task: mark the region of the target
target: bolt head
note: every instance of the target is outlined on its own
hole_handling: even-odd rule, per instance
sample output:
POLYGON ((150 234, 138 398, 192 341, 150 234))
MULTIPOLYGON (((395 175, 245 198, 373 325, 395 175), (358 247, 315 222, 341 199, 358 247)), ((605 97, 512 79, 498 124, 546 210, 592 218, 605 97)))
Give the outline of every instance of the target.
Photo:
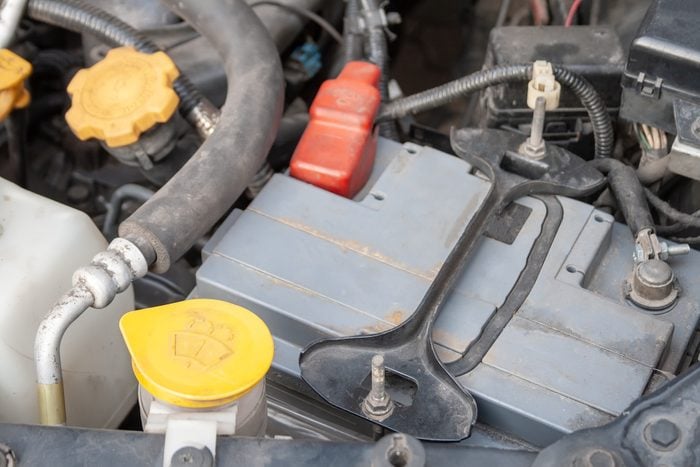
POLYGON ((679 439, 681 434, 679 428, 672 421, 665 419, 661 419, 651 423, 647 427, 647 435, 652 444, 659 448, 668 448, 674 444, 679 439))
POLYGON ((176 451, 171 458, 171 467, 212 467, 214 464, 214 458, 211 452, 207 447, 201 448, 197 448, 190 446, 185 446, 176 451))

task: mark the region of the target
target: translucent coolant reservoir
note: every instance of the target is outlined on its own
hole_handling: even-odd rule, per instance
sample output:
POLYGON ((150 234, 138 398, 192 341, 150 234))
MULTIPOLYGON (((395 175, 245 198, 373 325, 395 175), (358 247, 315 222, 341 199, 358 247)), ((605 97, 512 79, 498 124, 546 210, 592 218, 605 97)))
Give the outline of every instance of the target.
MULTIPOLYGON (((81 212, 30 192, 0 177, 0 422, 39 423, 38 400, 33 352, 34 339, 38 325, 59 297, 70 289, 72 274, 77 268, 87 265, 95 254, 105 249, 108 243, 88 216, 81 212)), ((118 295, 109 307, 98 310, 90 309, 74 322, 65 335, 61 349, 68 425, 91 427, 116 427, 135 403, 137 386, 131 368, 129 355, 122 342, 118 322, 123 313, 134 309, 133 293, 130 289, 118 295)))

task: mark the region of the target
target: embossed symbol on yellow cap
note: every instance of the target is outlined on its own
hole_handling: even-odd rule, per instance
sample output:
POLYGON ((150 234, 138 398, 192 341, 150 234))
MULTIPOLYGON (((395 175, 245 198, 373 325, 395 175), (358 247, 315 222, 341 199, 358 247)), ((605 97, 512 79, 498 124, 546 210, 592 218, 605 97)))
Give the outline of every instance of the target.
POLYGON ((199 369, 205 371, 231 356, 234 351, 234 331, 225 324, 212 322, 204 316, 194 316, 187 325, 185 329, 172 333, 173 343, 173 355, 187 368, 199 369))
POLYGON ((216 407, 230 403, 250 390, 263 379, 271 364, 273 356, 273 343, 271 334, 263 321, 250 311, 228 302, 204 299, 196 299, 128 313, 121 318, 120 327, 127 346, 131 354, 134 372, 141 385, 156 398, 178 406, 196 408, 216 407))

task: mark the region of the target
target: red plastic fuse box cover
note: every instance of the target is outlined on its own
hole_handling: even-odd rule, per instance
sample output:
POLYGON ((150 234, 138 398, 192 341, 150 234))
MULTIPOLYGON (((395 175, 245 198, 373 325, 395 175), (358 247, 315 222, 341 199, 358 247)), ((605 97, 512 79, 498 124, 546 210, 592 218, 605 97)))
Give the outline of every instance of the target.
POLYGON ((293 155, 290 165, 290 172, 293 177, 345 197, 353 197, 366 183, 372 168, 376 151, 377 135, 373 128, 373 122, 381 102, 378 84, 380 77, 380 69, 374 64, 363 62, 348 62, 336 79, 326 81, 320 88, 311 106, 309 123, 293 155))

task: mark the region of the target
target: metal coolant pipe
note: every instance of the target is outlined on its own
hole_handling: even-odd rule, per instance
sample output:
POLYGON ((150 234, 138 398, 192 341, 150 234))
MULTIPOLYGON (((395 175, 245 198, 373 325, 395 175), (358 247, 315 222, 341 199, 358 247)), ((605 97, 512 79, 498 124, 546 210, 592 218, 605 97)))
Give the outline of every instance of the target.
POLYGON ((35 338, 34 351, 39 398, 40 422, 46 425, 65 425, 66 415, 60 349, 63 336, 70 325, 84 312, 90 307, 103 308, 109 305, 117 294, 127 289, 133 280, 144 276, 148 270, 149 258, 141 252, 145 249, 127 240, 118 238, 111 242, 106 251, 97 254, 89 266, 78 269, 73 276, 73 287, 53 307, 40 324, 35 338))

